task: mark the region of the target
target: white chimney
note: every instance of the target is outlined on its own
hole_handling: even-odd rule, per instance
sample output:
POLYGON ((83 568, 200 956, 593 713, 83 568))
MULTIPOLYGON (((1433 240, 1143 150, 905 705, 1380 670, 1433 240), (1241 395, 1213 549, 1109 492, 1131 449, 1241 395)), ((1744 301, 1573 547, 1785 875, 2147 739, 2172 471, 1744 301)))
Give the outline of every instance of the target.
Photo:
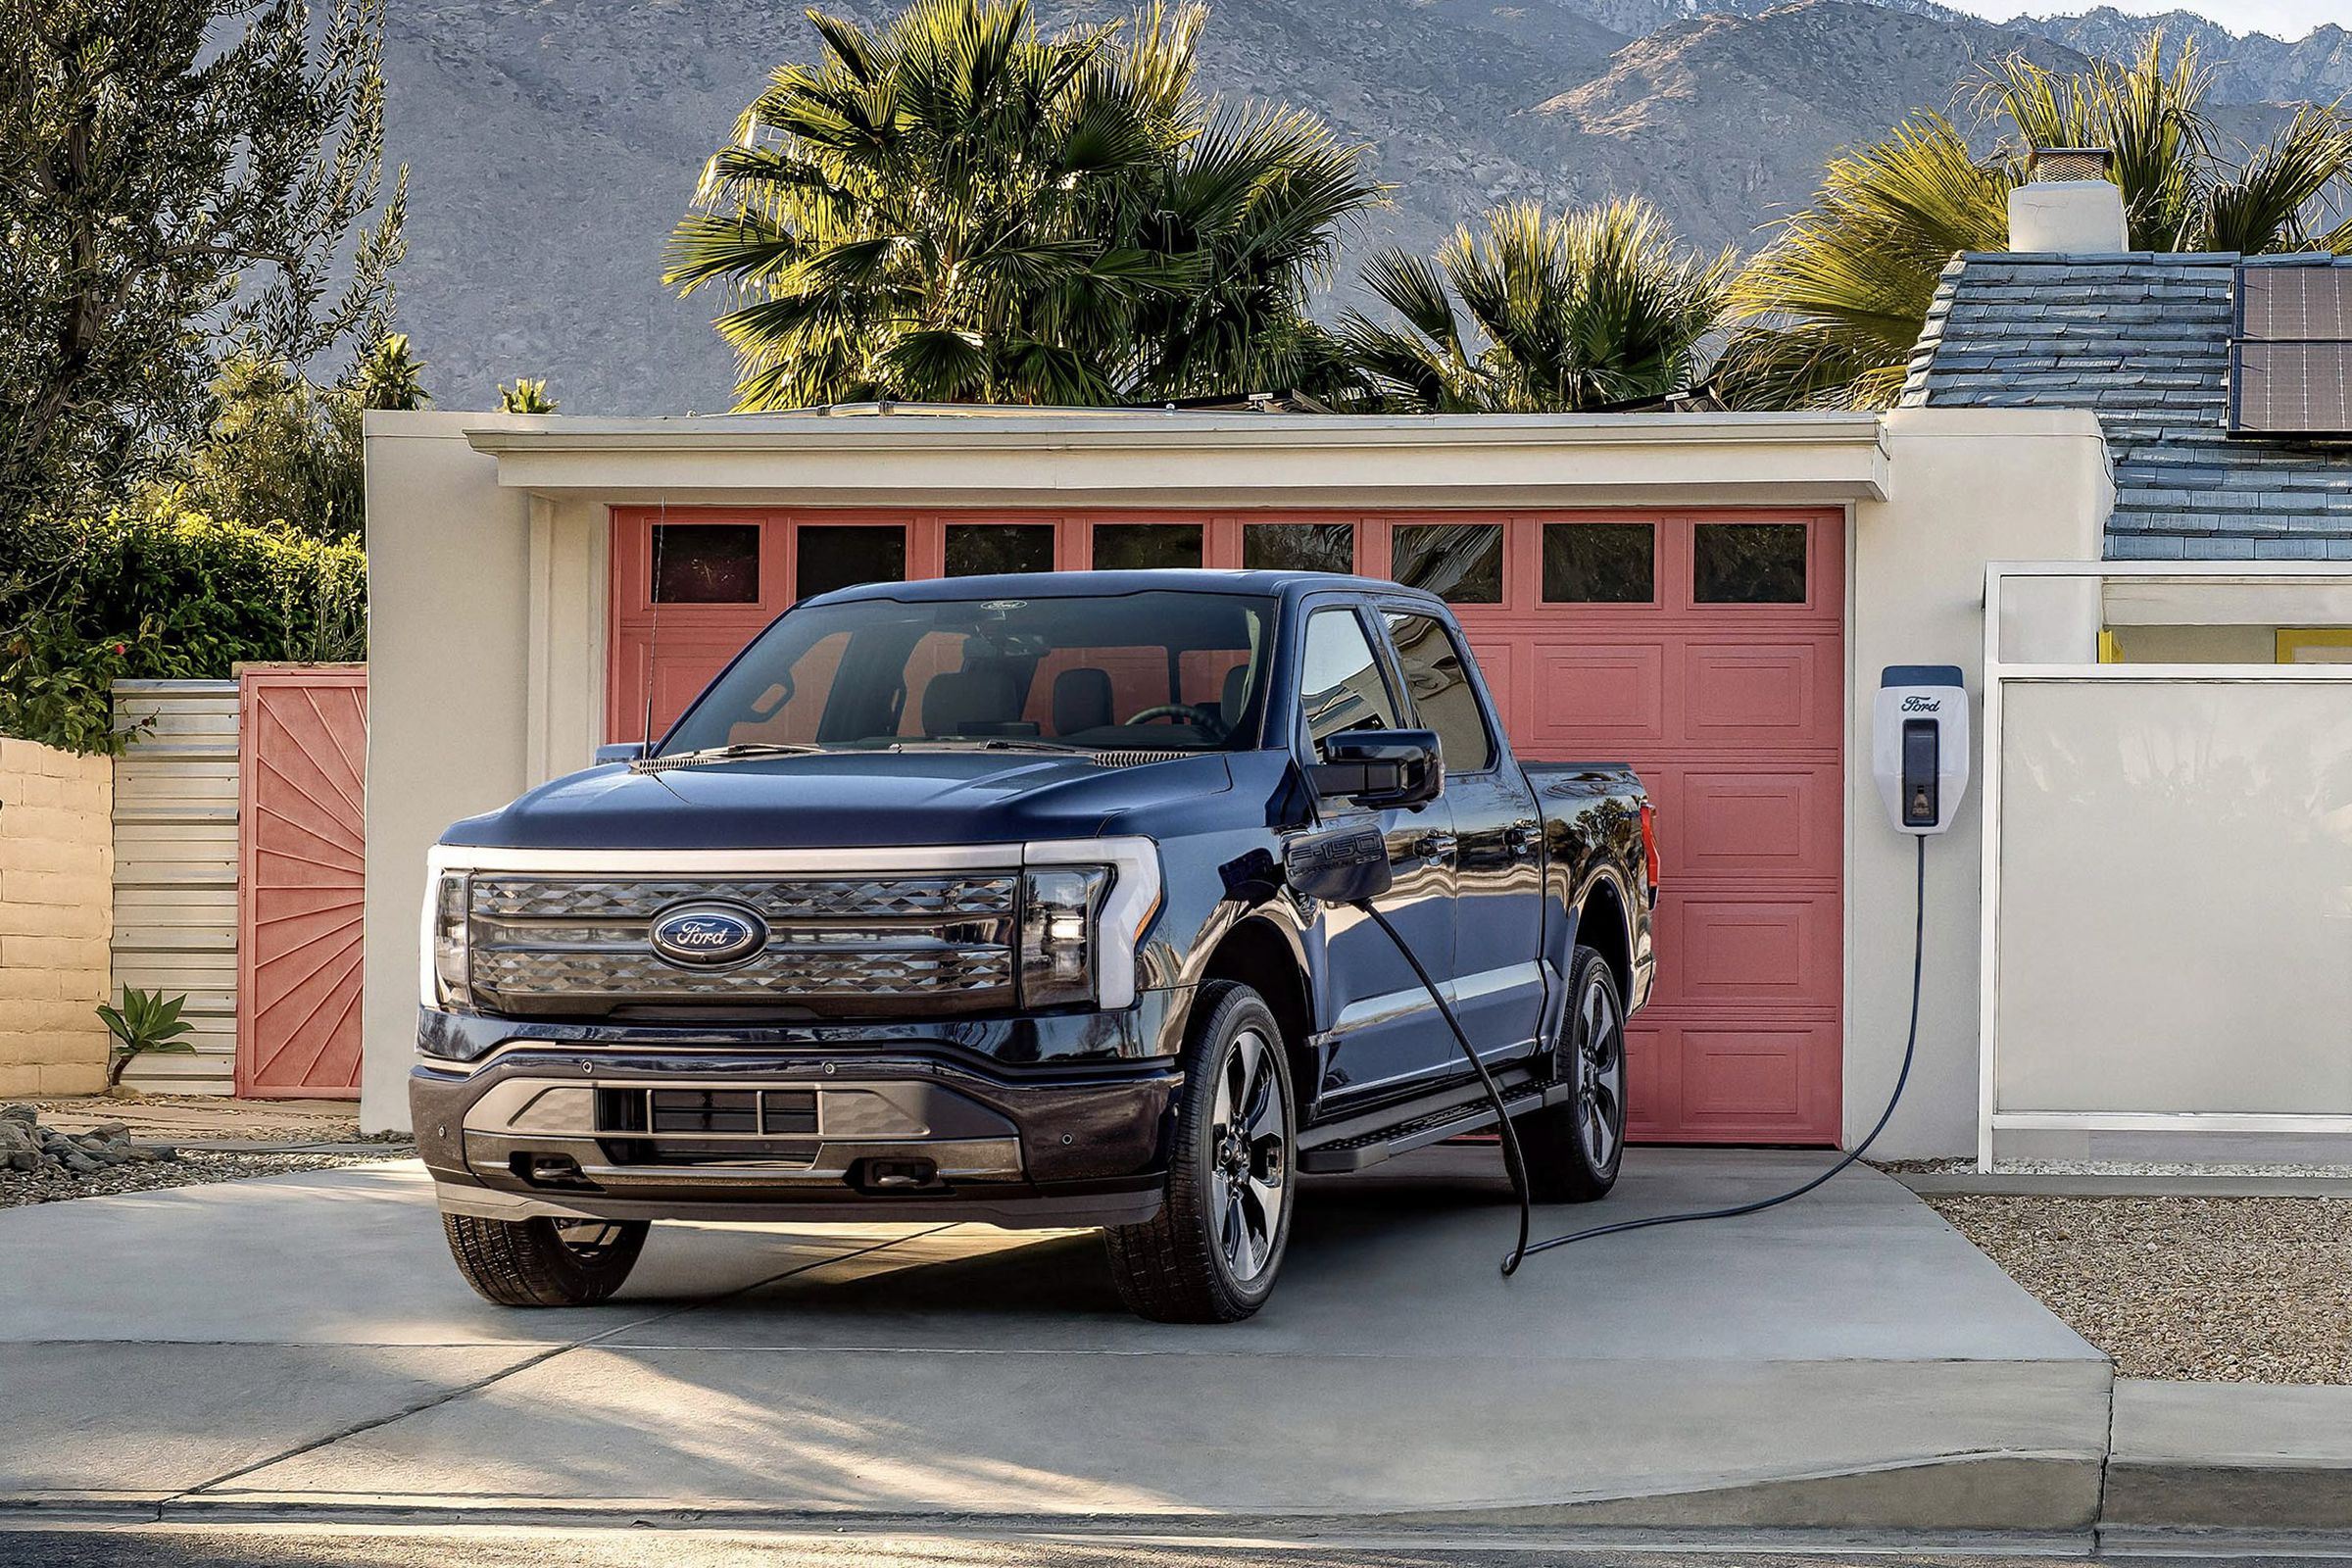
POLYGON ((2007 200, 2010 248, 2013 252, 2075 254, 2123 252, 2131 248, 2120 187, 2105 176, 2114 153, 2104 148, 2035 148, 2028 159, 2028 182, 2011 189, 2007 200))

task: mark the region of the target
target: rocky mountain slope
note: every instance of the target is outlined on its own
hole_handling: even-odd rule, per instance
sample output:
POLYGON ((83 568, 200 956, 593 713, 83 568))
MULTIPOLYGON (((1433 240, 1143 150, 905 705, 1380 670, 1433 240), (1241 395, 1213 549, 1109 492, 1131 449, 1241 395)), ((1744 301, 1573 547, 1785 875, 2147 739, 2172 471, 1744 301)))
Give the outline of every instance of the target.
MULTIPOLYGON (((1349 242, 1354 255, 1388 241, 1422 249, 1494 201, 1525 197, 1555 205, 1638 192, 1661 204, 1695 243, 1753 247, 1761 224, 1802 203, 1834 148, 1873 136, 1913 107, 1942 108, 1979 63, 2016 49, 2054 67, 2130 51, 2137 24, 2108 13, 2063 22, 1992 26, 1921 0, 1807 0, 1774 9, 1750 0, 1214 0, 1204 45, 1206 84, 1231 96, 1279 98, 1320 112, 1345 134, 1371 145, 1395 202, 1349 242)), ((442 407, 484 407, 499 380, 544 374, 569 414, 723 410, 732 380, 728 354, 708 325, 709 304, 672 299, 658 281, 662 238, 690 198, 701 166, 775 64, 813 53, 813 35, 797 7, 742 0, 409 0, 388 9, 388 153, 410 166, 410 255, 401 275, 401 313, 442 407)), ((2351 37, 2328 27, 2302 45, 2237 39, 2233 98, 2334 97, 2352 63, 2351 37)), ((1126 0, 1037 0, 1048 25, 1126 15, 1126 0)), ((895 8, 889 0, 838 0, 827 8, 872 22, 895 8)))

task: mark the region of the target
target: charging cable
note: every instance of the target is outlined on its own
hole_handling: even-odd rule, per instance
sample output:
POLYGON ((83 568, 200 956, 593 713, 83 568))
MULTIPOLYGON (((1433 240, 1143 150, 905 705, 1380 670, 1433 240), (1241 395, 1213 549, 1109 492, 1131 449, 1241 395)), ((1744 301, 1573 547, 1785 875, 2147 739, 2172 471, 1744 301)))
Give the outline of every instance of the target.
POLYGON ((1925 836, 1917 837, 1914 954, 1909 1024, 1901 1065, 1886 1106, 1868 1136, 1828 1168, 1796 1188, 1769 1197, 1734 1205, 1634 1219, 1585 1229, 1530 1245, 1531 1202, 1521 1148, 1498 1087, 1442 994, 1396 927, 1366 900, 1353 906, 1371 917, 1389 937, 1424 986, 1485 1088, 1498 1120, 1507 1166, 1519 1206, 1518 1243, 1501 1262, 1501 1273, 1509 1278, 1529 1256, 1598 1237, 1675 1224, 1738 1217, 1775 1207, 1815 1191, 1861 1159, 1889 1123, 1906 1085, 1915 1057, 1924 971, 1925 836))

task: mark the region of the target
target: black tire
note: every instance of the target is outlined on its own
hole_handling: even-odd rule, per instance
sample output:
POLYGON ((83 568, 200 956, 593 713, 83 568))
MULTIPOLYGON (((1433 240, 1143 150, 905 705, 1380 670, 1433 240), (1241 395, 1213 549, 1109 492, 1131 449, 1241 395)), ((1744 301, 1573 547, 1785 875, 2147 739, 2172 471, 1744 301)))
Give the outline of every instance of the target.
POLYGON ((477 1294, 494 1303, 517 1307, 580 1306, 604 1300, 624 1283, 639 1256, 650 1228, 649 1222, 560 1221, 545 1216, 510 1221, 444 1212, 445 1237, 461 1274, 477 1294))
POLYGON ((1121 1298, 1138 1315, 1164 1323, 1224 1323, 1249 1318, 1269 1297, 1286 1248, 1295 1193, 1295 1101, 1280 1028, 1263 1000, 1248 986, 1218 980, 1200 987, 1190 1027, 1164 1202, 1153 1219, 1105 1231, 1109 1260, 1121 1298))
POLYGON ((1615 1184, 1622 1161, 1626 1116, 1625 1010, 1613 971, 1597 951, 1580 945, 1572 951, 1570 988, 1554 1076, 1578 1085, 1573 1099, 1516 1119, 1532 1199, 1540 1202, 1587 1202, 1606 1197, 1615 1184))

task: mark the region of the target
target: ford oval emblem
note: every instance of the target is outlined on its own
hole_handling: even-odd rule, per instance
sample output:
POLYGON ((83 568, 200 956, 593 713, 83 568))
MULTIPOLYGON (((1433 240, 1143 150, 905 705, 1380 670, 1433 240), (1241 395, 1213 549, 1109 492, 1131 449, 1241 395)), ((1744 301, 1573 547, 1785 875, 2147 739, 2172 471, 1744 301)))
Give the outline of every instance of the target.
POLYGON ((674 906, 655 917, 648 935, 654 952, 671 964, 699 968, 722 967, 748 961, 765 948, 769 932, 759 914, 741 906, 706 903, 674 906))

